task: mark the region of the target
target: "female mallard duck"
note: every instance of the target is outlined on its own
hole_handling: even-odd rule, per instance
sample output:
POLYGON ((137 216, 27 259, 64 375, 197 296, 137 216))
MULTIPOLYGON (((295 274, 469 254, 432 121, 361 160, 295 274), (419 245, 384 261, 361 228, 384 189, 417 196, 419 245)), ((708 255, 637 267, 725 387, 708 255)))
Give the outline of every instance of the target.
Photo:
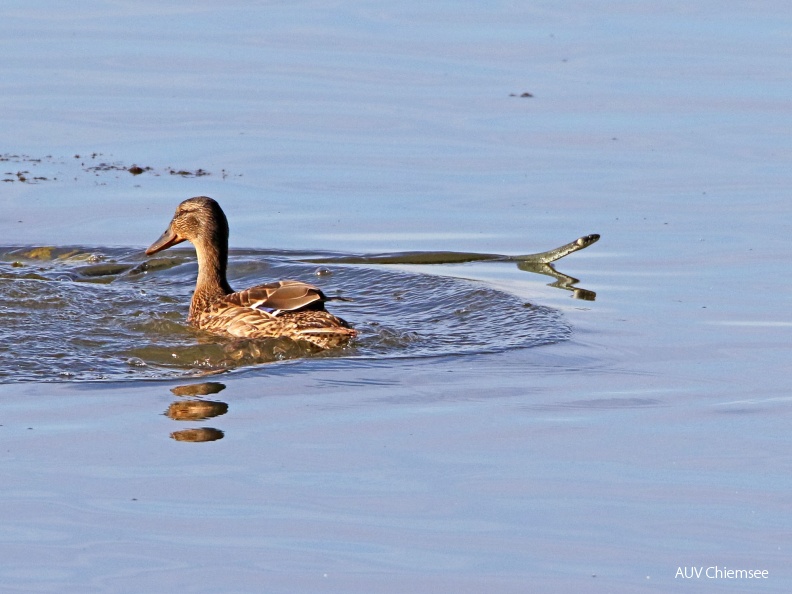
POLYGON ((324 310, 324 302, 328 299, 321 290, 309 284, 297 281, 280 281, 257 286, 235 293, 226 280, 229 229, 225 214, 215 200, 204 196, 187 199, 179 205, 168 228, 157 241, 145 251, 148 256, 187 240, 195 246, 198 263, 198 277, 187 320, 195 327, 214 333, 252 339, 283 337, 310 343, 322 349, 345 345, 356 333, 345 321, 324 310))

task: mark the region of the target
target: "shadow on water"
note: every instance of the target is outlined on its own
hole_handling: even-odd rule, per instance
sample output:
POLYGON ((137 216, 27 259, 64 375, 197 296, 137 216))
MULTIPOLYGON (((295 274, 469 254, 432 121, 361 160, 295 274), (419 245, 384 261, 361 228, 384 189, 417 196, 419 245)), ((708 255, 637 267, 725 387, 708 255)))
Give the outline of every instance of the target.
POLYGON ((572 332, 559 311, 526 302, 513 295, 481 283, 450 277, 416 273, 390 268, 385 264, 466 262, 480 260, 514 261, 521 270, 549 275, 557 281, 550 285, 568 290, 577 298, 592 300, 595 293, 573 286, 579 281, 557 272, 549 262, 595 242, 599 236, 589 236, 548 252, 520 257, 447 252, 359 255, 251 250, 231 251, 228 275, 240 289, 269 280, 289 278, 311 282, 330 296, 343 296, 348 300, 330 303, 330 310, 350 322, 360 335, 347 347, 317 354, 310 348, 286 338, 251 341, 219 337, 190 328, 185 322, 198 268, 192 250, 176 250, 163 257, 146 259, 139 250, 38 247, 0 249, 0 313, 3 319, 0 353, 0 382, 167 378, 208 375, 235 368, 308 356, 380 359, 482 353, 543 345, 566 340, 572 332))

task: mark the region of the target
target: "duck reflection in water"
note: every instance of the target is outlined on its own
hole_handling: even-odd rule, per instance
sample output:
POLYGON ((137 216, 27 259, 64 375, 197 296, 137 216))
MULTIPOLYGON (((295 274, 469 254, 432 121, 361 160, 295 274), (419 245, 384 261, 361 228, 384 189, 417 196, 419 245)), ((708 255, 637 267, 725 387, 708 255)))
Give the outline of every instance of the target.
POLYGON ((224 437, 224 432, 214 428, 210 428, 200 428, 175 431, 170 434, 171 438, 177 441, 190 442, 203 442, 216 441, 224 437))
MULTIPOLYGON (((205 382, 178 386, 170 390, 173 394, 180 397, 187 397, 187 399, 172 402, 164 414, 175 421, 201 421, 226 414, 228 410, 228 404, 221 401, 203 399, 200 397, 216 394, 226 388, 224 384, 217 382, 205 382)), ((200 427, 175 431, 170 434, 171 438, 177 441, 200 442, 216 441, 224 437, 224 431, 209 427, 200 427)))

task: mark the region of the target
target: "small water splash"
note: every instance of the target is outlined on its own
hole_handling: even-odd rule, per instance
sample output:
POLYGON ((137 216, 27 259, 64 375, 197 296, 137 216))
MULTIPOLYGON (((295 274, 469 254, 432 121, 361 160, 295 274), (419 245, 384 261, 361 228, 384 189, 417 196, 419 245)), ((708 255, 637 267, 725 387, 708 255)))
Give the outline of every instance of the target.
POLYGON ((174 250, 164 257, 145 259, 140 250, 37 247, 33 248, 0 248, 0 311, 3 339, 0 343, 0 382, 169 378, 210 374, 233 368, 307 356, 373 358, 412 357, 481 353, 542 345, 567 339, 571 331, 558 310, 523 303, 519 298, 478 283, 447 277, 410 273, 383 267, 313 265, 295 260, 295 254, 259 250, 231 252, 228 275, 233 285, 242 288, 269 280, 291 278, 316 284, 330 296, 339 295, 351 300, 328 303, 328 309, 351 323, 360 334, 347 348, 315 354, 307 347, 285 338, 256 341, 226 339, 194 330, 185 321, 198 267, 190 250, 174 250))

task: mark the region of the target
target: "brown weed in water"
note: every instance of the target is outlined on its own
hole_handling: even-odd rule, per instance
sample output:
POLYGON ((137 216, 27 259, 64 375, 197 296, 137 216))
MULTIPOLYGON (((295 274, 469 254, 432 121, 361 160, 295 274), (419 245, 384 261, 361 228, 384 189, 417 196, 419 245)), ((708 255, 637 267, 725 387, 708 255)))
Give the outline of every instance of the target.
MULTIPOLYGON (((75 153, 70 160, 65 157, 55 158, 49 155, 39 158, 24 154, 10 153, 0 154, 0 162, 5 162, 36 167, 47 168, 57 167, 56 173, 70 177, 75 181, 79 181, 79 176, 63 169, 75 167, 75 161, 79 161, 79 166, 83 173, 89 173, 96 177, 101 177, 106 174, 116 172, 124 172, 136 176, 146 173, 156 176, 168 174, 188 178, 208 176, 213 174, 204 168, 198 168, 193 170, 169 166, 155 167, 149 166, 129 165, 119 161, 112 161, 98 160, 106 156, 101 153, 94 152, 84 155, 75 153)), ((58 181, 58 176, 33 175, 31 169, 20 168, 15 171, 6 171, 2 182, 32 184, 44 181, 58 181)), ((224 180, 231 175, 224 168, 220 174, 224 180)), ((120 175, 114 176, 119 179, 120 175)))

